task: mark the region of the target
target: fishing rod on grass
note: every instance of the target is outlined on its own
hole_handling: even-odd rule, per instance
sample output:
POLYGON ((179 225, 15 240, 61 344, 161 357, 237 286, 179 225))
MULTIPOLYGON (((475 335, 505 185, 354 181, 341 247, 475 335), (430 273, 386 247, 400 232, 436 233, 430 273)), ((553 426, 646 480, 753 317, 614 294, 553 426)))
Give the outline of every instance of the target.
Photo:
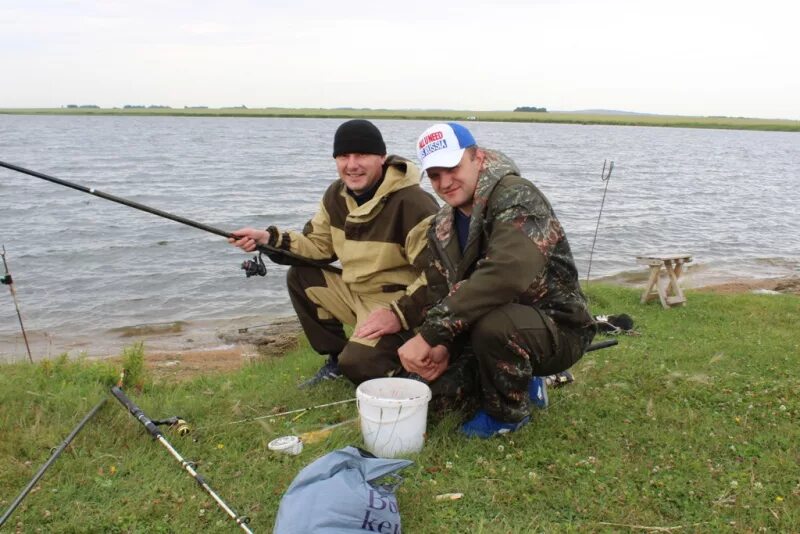
POLYGON ((195 469, 195 464, 184 459, 172 446, 159 429, 153 420, 149 419, 139 407, 130 399, 126 395, 119 386, 113 386, 111 390, 112 395, 140 422, 153 437, 157 441, 166 448, 169 452, 181 465, 214 500, 227 514, 233 520, 238 524, 243 531, 253 534, 247 525, 249 521, 247 517, 239 515, 232 509, 215 493, 204 479, 195 469))
POLYGON ((187 435, 192 431, 187 421, 178 416, 172 416, 172 417, 156 420, 152 420, 152 423, 157 426, 167 426, 171 429, 173 429, 182 437, 187 435))
MULTIPOLYGON (((175 430, 179 436, 183 437, 187 435, 191 432, 191 428, 186 420, 181 416, 176 415, 167 418, 151 420, 154 425, 159 426, 168 426, 171 430, 175 430)), ((125 368, 122 368, 116 386, 121 389, 124 385, 127 371, 125 368)))
POLYGON ((590 352, 614 346, 618 344, 618 339, 610 339, 612 340, 607 340, 596 343, 590 345, 586 348, 585 352, 590 352))
POLYGON ((26 332, 24 326, 16 295, 16 292, 13 284, 13 280, 7 264, 5 248, 3 244, 2 249, 2 253, 0 253, 3 262, 5 273, 0 279, 0 283, 4 285, 8 285, 15 307, 29 359, 32 364, 33 361, 26 332))
MULTIPOLYGON (((75 183, 64 180, 42 173, 1 161, 0 166, 20 173, 25 174, 67 187, 136 209, 227 238, 235 238, 234 234, 181 216, 176 215, 130 200, 126 199, 75 183)), ((245 260, 241 267, 248 278, 255 275, 265 276, 267 271, 260 254, 264 253, 271 257, 274 255, 281 256, 292 263, 307 266, 315 267, 335 273, 341 273, 341 269, 322 261, 313 260, 273 246, 257 244, 258 255, 252 260, 245 260)))
POLYGON ((108 399, 104 397, 80 422, 70 433, 60 445, 55 449, 50 457, 43 465, 20 494, 9 507, 0 519, 0 528, 4 524, 21 502, 34 487, 45 472, 66 448, 85 425, 102 407, 108 399))
POLYGON ((278 413, 270 414, 243 419, 226 423, 223 425, 229 425, 245 423, 265 419, 269 419, 281 417, 294 414, 302 414, 309 411, 322 408, 355 402, 358 399, 353 398, 327 403, 318 405, 295 409, 278 413))

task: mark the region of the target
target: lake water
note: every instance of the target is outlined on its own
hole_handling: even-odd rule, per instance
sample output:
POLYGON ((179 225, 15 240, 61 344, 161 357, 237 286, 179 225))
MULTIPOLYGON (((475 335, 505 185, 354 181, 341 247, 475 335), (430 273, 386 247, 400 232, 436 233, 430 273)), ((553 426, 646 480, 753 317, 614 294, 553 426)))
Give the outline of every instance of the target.
MULTIPOLYGON (((797 230, 800 136, 796 133, 630 127, 476 122, 468 124, 481 145, 504 151, 549 197, 566 231, 584 281, 605 184, 600 180, 604 159, 614 162, 592 261, 591 279, 627 273, 645 274, 634 257, 648 252, 677 251, 693 255, 689 282, 800 274, 800 234, 797 230)), ((249 257, 218 236, 0 167, 0 243, 5 245, 26 327, 32 338, 36 359, 65 351, 99 353, 131 343, 131 327, 184 321, 186 330, 170 339, 171 346, 183 348, 216 343, 213 334, 217 329, 264 324, 271 318, 293 314, 285 288, 285 268, 269 264, 267 277, 246 279, 239 264, 249 257)), ((314 212, 324 190, 336 176, 330 148, 339 119, 28 116, 0 115, 0 160, 94 188, 229 231, 242 226, 300 228, 314 212)), ((0 361, 26 357, 13 302, 6 286, 0 289, 0 361)), ((414 158, 414 141, 431 122, 377 120, 390 152, 414 158)))

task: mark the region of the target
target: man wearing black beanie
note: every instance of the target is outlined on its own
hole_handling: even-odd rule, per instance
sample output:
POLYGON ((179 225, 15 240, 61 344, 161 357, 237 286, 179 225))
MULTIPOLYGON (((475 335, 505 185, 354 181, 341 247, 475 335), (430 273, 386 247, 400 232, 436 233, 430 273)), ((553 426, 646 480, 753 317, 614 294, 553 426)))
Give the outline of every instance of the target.
MULTIPOLYGON (((327 358, 325 364, 301 388, 344 375, 356 384, 368 379, 393 375, 403 370, 396 350, 413 334, 413 328, 422 322, 422 307, 425 300, 426 284, 424 275, 414 262, 426 247, 426 233, 430 217, 439 210, 436 200, 419 186, 421 172, 412 162, 399 156, 388 155, 380 130, 371 121, 356 119, 342 123, 334 133, 333 154, 339 177, 325 192, 318 211, 301 232, 280 230, 273 225, 266 230, 246 228, 235 231, 230 242, 248 252, 255 250, 257 244, 267 244, 313 260, 331 262, 338 259, 343 267, 341 275, 303 264, 292 265, 287 275, 288 290, 295 310, 312 347, 327 358), (346 324, 354 326, 353 335, 348 339, 342 327, 346 324)), ((272 260, 285 263, 279 255, 271 255, 272 260)))
POLYGON ((386 147, 381 134, 377 127, 372 123, 366 120, 358 119, 353 119, 342 124, 338 127, 334 136, 333 157, 336 158, 341 155, 351 153, 358 153, 382 155, 386 155, 386 147))

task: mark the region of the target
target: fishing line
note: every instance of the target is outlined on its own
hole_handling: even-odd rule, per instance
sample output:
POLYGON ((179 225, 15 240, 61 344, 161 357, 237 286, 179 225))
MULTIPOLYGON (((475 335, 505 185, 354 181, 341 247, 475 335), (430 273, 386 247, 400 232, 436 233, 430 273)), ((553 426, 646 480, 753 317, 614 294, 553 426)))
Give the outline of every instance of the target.
POLYGON ((589 283, 593 252, 595 247, 599 226, 607 191, 608 185, 614 166, 614 162, 611 161, 608 169, 608 173, 606 175, 606 166, 607 160, 604 160, 604 164, 601 173, 601 181, 605 182, 605 186, 600 209, 598 216, 596 227, 590 252, 589 265, 588 263, 586 282, 588 288, 589 283))
MULTIPOLYGON (((227 238, 236 238, 235 234, 180 216, 176 215, 107 193, 75 183, 64 180, 42 173, 1 161, 0 166, 20 173, 25 174, 67 187, 136 209, 227 238)), ((341 274, 341 269, 322 261, 315 260, 269 245, 257 244, 256 249, 269 255, 281 256, 292 262, 301 265, 315 267, 335 273, 341 274)), ((242 266, 248 277, 257 274, 262 276, 266 274, 266 268, 261 269, 258 263, 258 258, 244 262, 242 266)))

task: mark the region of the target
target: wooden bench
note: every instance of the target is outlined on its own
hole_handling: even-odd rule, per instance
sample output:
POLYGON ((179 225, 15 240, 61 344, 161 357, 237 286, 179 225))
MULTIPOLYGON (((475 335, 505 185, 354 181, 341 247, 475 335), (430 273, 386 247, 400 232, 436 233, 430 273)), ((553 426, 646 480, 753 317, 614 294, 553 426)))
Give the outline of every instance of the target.
POLYGON ((648 265, 650 270, 646 287, 640 300, 643 304, 658 298, 664 308, 668 308, 685 304, 686 298, 680 286, 680 278, 682 274, 684 265, 692 261, 692 256, 684 254, 676 254, 672 255, 658 255, 636 256, 637 263, 648 265))

